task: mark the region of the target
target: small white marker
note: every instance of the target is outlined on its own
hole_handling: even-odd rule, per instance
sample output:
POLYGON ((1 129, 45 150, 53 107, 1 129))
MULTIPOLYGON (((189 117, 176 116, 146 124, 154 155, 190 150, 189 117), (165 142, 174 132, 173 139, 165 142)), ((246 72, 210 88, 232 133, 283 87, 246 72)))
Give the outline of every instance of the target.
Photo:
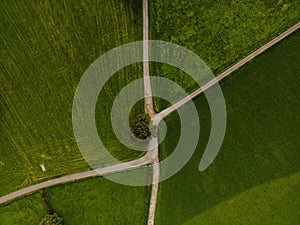
POLYGON ((45 165, 44 164, 40 164, 41 169, 44 173, 46 170, 45 165))

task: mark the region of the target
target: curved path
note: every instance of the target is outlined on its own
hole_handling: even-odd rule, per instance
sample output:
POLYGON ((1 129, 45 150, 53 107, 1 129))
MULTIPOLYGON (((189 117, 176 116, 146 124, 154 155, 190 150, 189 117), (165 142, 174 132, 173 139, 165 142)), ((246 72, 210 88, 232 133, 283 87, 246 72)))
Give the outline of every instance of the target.
MULTIPOLYGON (((11 200, 36 191, 59 184, 91 177, 102 175, 106 175, 111 173, 124 171, 149 164, 153 164, 154 162, 158 162, 158 149, 157 138, 154 138, 152 142, 147 146, 148 150, 147 154, 139 159, 114 165, 106 167, 88 171, 81 172, 53 179, 30 186, 0 197, 0 204, 11 201, 11 200)), ((144 33, 143 54, 144 62, 143 66, 144 74, 144 87, 145 109, 146 113, 152 117, 156 116, 153 109, 152 96, 152 91, 151 87, 149 71, 148 52, 148 1, 144 0, 143 4, 144 24, 144 33)), ((156 166, 153 166, 154 170, 153 175, 153 180, 157 180, 157 177, 159 177, 159 171, 156 166)), ((155 207, 153 212, 151 211, 154 219, 155 207)))
POLYGON ((105 175, 116 172, 119 172, 132 169, 134 168, 143 166, 150 163, 152 158, 152 155, 150 151, 148 155, 148 153, 144 156, 136 160, 131 161, 106 167, 88 171, 73 174, 53 179, 40 183, 30 186, 0 197, 0 204, 10 201, 14 199, 33 192, 59 184, 65 183, 68 182, 101 175, 105 175))

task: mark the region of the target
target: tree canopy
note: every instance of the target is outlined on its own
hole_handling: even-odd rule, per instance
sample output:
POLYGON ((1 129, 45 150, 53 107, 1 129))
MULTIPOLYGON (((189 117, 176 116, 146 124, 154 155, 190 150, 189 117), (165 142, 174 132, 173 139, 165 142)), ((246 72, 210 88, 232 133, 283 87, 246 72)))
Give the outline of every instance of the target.
POLYGON ((132 121, 130 127, 131 125, 131 130, 135 137, 139 138, 140 139, 146 139, 150 137, 151 133, 149 128, 149 124, 151 120, 150 116, 144 113, 145 114, 140 114, 132 121))

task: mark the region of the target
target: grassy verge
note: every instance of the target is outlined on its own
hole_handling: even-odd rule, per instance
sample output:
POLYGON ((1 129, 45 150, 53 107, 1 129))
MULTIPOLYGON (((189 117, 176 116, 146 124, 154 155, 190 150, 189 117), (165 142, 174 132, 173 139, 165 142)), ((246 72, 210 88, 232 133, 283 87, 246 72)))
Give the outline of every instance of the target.
MULTIPOLYGON (((299 89, 300 81, 299 76, 300 32, 298 31, 257 58, 230 76, 221 84, 227 107, 227 130, 222 147, 215 161, 206 171, 199 173, 198 166, 209 136, 210 128, 210 112, 205 96, 199 96, 194 101, 198 110, 201 123, 200 141, 194 155, 188 164, 177 174, 172 178, 164 182, 160 186, 159 197, 156 218, 156 224, 167 224, 180 225, 188 221, 222 202, 230 199, 234 196, 254 187, 273 180, 285 177, 300 171, 299 137, 300 128, 298 119, 299 113, 299 89)), ((166 121, 169 129, 173 132, 168 134, 161 147, 162 155, 166 157, 177 143, 177 139, 173 137, 175 130, 180 135, 180 125, 177 115, 173 113, 166 121)), ((287 196, 286 202, 294 200, 291 196, 287 196)), ((235 216, 236 209, 228 217, 235 216)))
MULTIPOLYGON (((82 0, 77 2, 61 1, 21 2, 1 1, 0 6, 1 11, 0 16, 1 33, 0 38, 0 177, 0 195, 4 194, 36 182, 53 177, 88 169, 89 167, 79 152, 75 142, 72 129, 71 114, 73 97, 78 83, 82 75, 89 65, 99 56, 109 50, 120 45, 136 40, 141 31, 139 26, 134 25, 135 16, 129 1, 103 0, 92 1, 82 0), (45 164, 46 172, 41 171, 40 164, 45 164)), ((107 85, 105 95, 108 97, 97 106, 100 111, 107 106, 122 86, 134 79, 141 77, 140 66, 136 65, 121 71, 107 85)), ((121 156, 125 160, 133 158, 137 155, 128 151, 123 145, 119 148, 111 144, 109 150, 115 152, 114 149, 119 149, 115 156, 121 156)), ((104 110, 98 126, 105 129, 106 122, 110 120, 110 114, 104 110)), ((115 138, 106 130, 102 132, 103 139, 110 143, 116 143, 115 138)))

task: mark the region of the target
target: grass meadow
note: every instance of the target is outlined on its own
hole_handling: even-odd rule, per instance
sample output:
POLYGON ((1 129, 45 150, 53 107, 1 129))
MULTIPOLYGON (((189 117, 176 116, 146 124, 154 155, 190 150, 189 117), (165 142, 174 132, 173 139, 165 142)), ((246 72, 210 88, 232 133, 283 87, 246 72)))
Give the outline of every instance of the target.
POLYGON ((58 214, 64 218, 64 222, 66 225, 70 224, 75 225, 106 224, 108 225, 121 224, 128 224, 137 225, 146 224, 147 219, 149 195, 145 187, 134 187, 117 184, 100 177, 77 182, 70 184, 63 185, 48 189, 47 191, 50 201, 58 214))
POLYGON ((32 195, 19 199, 4 206, 0 207, 0 220, 2 225, 21 225, 30 224, 35 225, 39 224, 39 223, 47 212, 47 208, 43 202, 42 201, 42 197, 40 193, 37 193, 32 195))
MULTIPOLYGON (((62 218, 65 225, 71 224, 76 225, 105 224, 109 225, 120 224, 128 224, 135 225, 146 224, 148 211, 149 191, 143 187, 135 187, 120 185, 112 182, 102 177, 95 177, 71 183, 56 186, 44 190, 52 209, 62 218)), ((4 206, 0 207, 0 220, 2 225, 11 225, 38 224, 47 212, 48 209, 42 198, 42 195, 39 191, 38 193, 16 200, 4 206)))
MULTIPOLYGON (((82 0, 77 2, 63 1, 16 2, 8 1, 0 1, 0 25, 1 29, 0 42, 0 181, 0 195, 10 192, 36 182, 53 177, 89 169, 89 167, 79 152, 74 139, 72 128, 72 101, 78 83, 84 72, 91 63, 102 54, 115 47, 138 39, 142 28, 139 24, 135 25, 135 16, 129 1, 104 0, 93 1, 82 0), (46 172, 41 171, 40 164, 45 164, 46 172)), ((106 92, 101 96, 102 100, 97 106, 97 112, 102 112, 99 122, 99 132, 108 145, 109 150, 113 151, 116 157, 120 156, 124 161, 132 158, 137 155, 119 144, 118 144, 105 126, 110 117, 107 108, 113 98, 125 84, 142 76, 140 65, 134 65, 129 68, 121 69, 105 87, 106 92)), ((140 106, 135 110, 141 110, 140 106)))
MULTIPOLYGON (((192 158, 186 166, 172 178, 160 184, 156 218, 156 225, 171 224, 175 225, 190 224, 224 224, 222 222, 234 217, 236 224, 258 224, 265 220, 273 222, 267 224, 292 224, 299 216, 299 176, 294 174, 300 172, 299 135, 299 93, 300 78, 299 80, 300 30, 292 35, 253 60, 227 78, 221 84, 227 107, 227 128, 224 141, 218 156, 209 168, 203 172, 198 171, 199 162, 208 140, 210 129, 210 111, 204 95, 198 96, 194 101, 199 113, 201 127, 200 132, 200 140, 192 158), (281 211, 281 207, 289 206, 288 210, 282 209, 284 214, 272 215, 281 211), (260 213, 264 206, 275 212, 266 212, 260 213), (266 199, 257 199, 257 195, 261 196, 265 195, 266 199), (248 211, 249 206, 258 207, 248 211), (286 181, 285 189, 282 181, 286 181), (239 218, 242 214, 246 219, 239 218), (288 219, 284 223, 282 218, 288 219), (251 220, 254 216, 257 220, 251 220)), ((161 158, 165 157, 175 148, 180 132, 180 124, 177 114, 173 113, 166 120, 168 130, 173 130, 166 137, 161 146, 161 158)))
MULTIPOLYGON (((191 50, 201 57, 213 71, 217 74, 276 36, 300 20, 300 5, 298 0, 271 0, 261 1, 251 0, 231 1, 225 0, 213 1, 209 0, 195 1, 167 0, 157 0, 149 2, 151 33, 151 39, 155 39, 169 41, 183 46, 191 50)), ((173 80, 190 91, 195 88, 192 81, 184 78, 183 72, 165 65, 153 69, 152 75, 156 73, 160 76, 173 80)))

